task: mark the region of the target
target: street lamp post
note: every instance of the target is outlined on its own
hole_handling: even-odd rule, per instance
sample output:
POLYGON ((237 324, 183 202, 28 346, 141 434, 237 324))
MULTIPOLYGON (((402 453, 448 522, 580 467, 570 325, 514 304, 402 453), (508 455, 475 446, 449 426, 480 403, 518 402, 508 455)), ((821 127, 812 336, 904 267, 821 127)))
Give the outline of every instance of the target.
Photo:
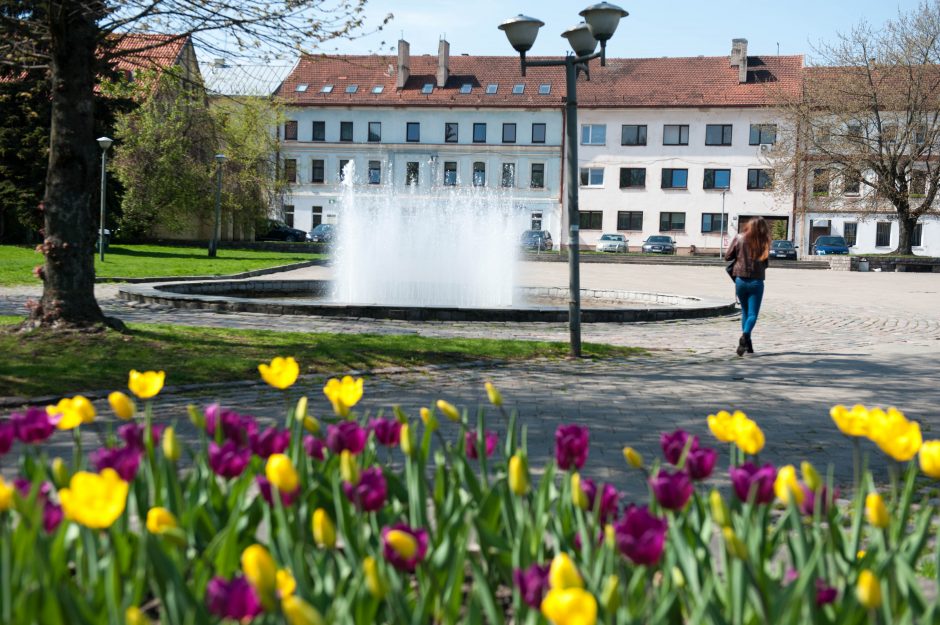
POLYGON ((99 245, 99 257, 100 261, 104 261, 105 251, 105 226, 106 204, 106 174, 107 152, 113 142, 111 138, 104 136, 97 139, 97 143, 102 150, 101 163, 100 203, 99 245))
POLYGON ((502 23, 499 28, 504 31, 512 47, 520 54, 521 74, 525 76, 527 67, 564 67, 566 79, 566 120, 565 181, 567 188, 569 242, 569 318, 570 356, 581 357, 580 294, 579 243, 577 82, 577 67, 599 57, 602 66, 606 66, 606 43, 613 35, 621 19, 629 14, 619 7, 602 1, 579 12, 585 21, 563 32, 561 36, 567 39, 575 54, 558 60, 526 61, 526 52, 531 49, 540 28, 545 22, 521 14, 502 23), (599 41, 601 48, 599 52, 594 52, 599 41))
POLYGON ((218 242, 220 231, 220 210, 221 200, 222 178, 222 164, 226 157, 220 153, 215 155, 215 159, 217 163, 217 183, 215 207, 215 214, 213 230, 210 239, 208 254, 209 257, 215 257, 217 252, 218 242))

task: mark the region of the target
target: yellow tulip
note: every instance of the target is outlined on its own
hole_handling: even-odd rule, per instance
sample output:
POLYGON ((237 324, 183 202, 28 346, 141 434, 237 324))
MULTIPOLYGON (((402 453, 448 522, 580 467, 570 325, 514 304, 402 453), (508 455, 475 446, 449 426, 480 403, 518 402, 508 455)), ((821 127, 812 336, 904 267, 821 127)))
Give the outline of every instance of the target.
POLYGON ((529 482, 528 473, 525 460, 518 452, 509 460, 508 471, 508 482, 510 489, 514 494, 522 496, 526 494, 529 490, 529 482))
POLYGON ((269 482, 278 488, 278 490, 284 493, 294 492, 299 487, 299 477, 294 467, 289 458, 284 454, 278 453, 269 456, 265 468, 265 475, 269 482))
POLYGON ((671 575, 673 583, 676 587, 680 588, 684 588, 686 584, 686 581, 681 569, 675 566, 671 570, 671 575))
POLYGON ((602 605, 609 614, 615 613, 619 607, 621 591, 620 590, 619 577, 616 575, 610 575, 607 579, 604 587, 600 596, 602 605))
POLYGON ((60 502, 65 518, 92 529, 105 529, 111 526, 125 510, 129 485, 119 477, 116 471, 110 468, 105 468, 99 474, 81 471, 74 474, 71 478, 69 488, 59 490, 60 502))
POLYGON ((55 484, 57 488, 65 488, 69 482, 70 476, 70 472, 63 459, 58 456, 51 461, 51 473, 55 484))
POLYGON ((871 410, 872 418, 871 429, 869 437, 886 454, 898 462, 905 462, 911 460, 919 451, 923 441, 920 427, 917 422, 907 420, 903 413, 892 408, 885 412, 878 409, 871 410))
POLYGON ((336 543, 336 533, 335 526, 328 514, 323 508, 319 508, 314 511, 312 519, 312 531, 315 543, 322 548, 333 548, 336 543))
POLYGON ((721 442, 731 443, 735 441, 735 424, 737 415, 743 416, 743 413, 736 411, 734 415, 726 411, 720 411, 716 414, 707 416, 707 422, 710 430, 715 437, 721 442))
POLYGON ((747 552, 747 548, 743 541, 738 536, 731 527, 724 527, 722 530, 722 534, 725 541, 726 547, 730 555, 741 560, 746 560, 748 556, 747 552))
POLYGON ((148 511, 146 519, 146 527, 149 532, 157 535, 162 534, 169 529, 173 529, 178 527, 178 522, 175 516, 168 509, 161 507, 153 507, 148 511))
POLYGON ((415 443, 412 437, 409 423, 402 423, 400 431, 400 439, 399 443, 402 451, 406 456, 412 456, 415 451, 415 443))
POLYGON ((136 412, 136 404, 129 396, 116 390, 108 395, 108 400, 114 414, 121 419, 126 420, 133 418, 136 412))
POLYGON ((135 606, 132 606, 127 609, 125 613, 125 621, 126 625, 151 625, 152 622, 141 609, 135 606))
POLYGON ((919 452, 919 465, 924 474, 935 479, 940 479, 940 440, 932 440, 923 443, 919 452))
POLYGON ((882 529, 888 527, 890 523, 890 516, 883 499, 880 494, 873 492, 866 495, 865 506, 865 514, 868 521, 871 525, 882 529))
POLYGON ((61 430, 70 430, 84 423, 89 423, 93 421, 96 414, 94 406, 88 399, 80 395, 69 398, 63 398, 54 406, 47 406, 47 414, 52 415, 58 415, 59 419, 57 423, 57 428, 61 430))
POLYGON ((821 477, 813 465, 807 461, 803 461, 801 464, 801 472, 805 485, 812 491, 817 491, 822 485, 822 481, 821 477))
POLYGON ((186 407, 190 422, 196 427, 202 430, 204 430, 206 426, 204 413, 195 404, 188 404, 186 407))
POLYGON ((322 625, 324 622, 320 613, 311 605, 299 597, 292 595, 282 600, 281 607, 288 625, 322 625))
POLYGON ((870 570, 866 569, 859 574, 856 590, 856 594, 860 604, 870 610, 878 609, 882 602, 882 596, 880 582, 874 574, 870 570))
POLYGON ((778 470, 777 476, 774 485, 774 490, 775 494, 784 504, 788 504, 792 498, 796 505, 802 504, 805 497, 804 492, 796 476, 796 471, 794 465, 785 465, 778 470))
POLYGON ((765 444, 765 437, 760 427, 751 419, 745 417, 740 419, 736 419, 733 424, 735 437, 734 441, 739 448, 747 454, 754 455, 758 454, 763 448, 765 444))
POLYGON ((418 543, 415 537, 411 534, 401 530, 394 529, 387 532, 384 537, 387 544, 399 555, 406 560, 413 558, 417 552, 418 548, 418 543))
POLYGON ((306 396, 303 396, 299 398, 295 407, 294 415, 296 419, 302 423, 307 416, 308 404, 308 400, 306 396))
POLYGON ((129 374, 128 388, 140 399, 148 399, 154 397, 162 390, 165 380, 165 372, 161 371, 157 372, 153 371, 139 372, 135 370, 131 370, 129 374))
POLYGON ((363 562, 363 567, 365 575, 366 586, 372 596, 377 599, 381 600, 385 595, 386 591, 384 582, 379 572, 377 563, 373 557, 366 557, 363 562))
POLYGON ((840 431, 847 436, 860 437, 869 436, 870 421, 869 412, 864 406, 857 404, 850 409, 842 405, 833 406, 830 410, 830 415, 840 431))
POLYGON ((355 485, 359 484, 360 474, 358 464, 355 456, 348 450, 342 450, 340 456, 340 474, 343 481, 355 485))
POLYGON ((290 571, 286 569, 279 569, 276 574, 276 585, 278 596, 282 598, 282 599, 293 595, 296 590, 296 580, 290 571))
POLYGON ((303 425, 304 429, 314 435, 319 433, 320 429, 320 425, 319 421, 315 418, 310 416, 305 416, 303 419, 303 425))
POLYGON ((626 461, 631 467, 638 469, 643 468, 644 464, 642 455, 633 448, 629 446, 623 447, 623 454, 626 461))
POLYGON ((553 588, 546 595, 541 604, 541 612, 553 625, 595 625, 597 621, 597 601, 593 595, 581 588, 575 588, 557 589, 553 588))
POLYGON ((288 388, 296 382, 300 372, 298 362, 292 357, 275 357, 269 364, 263 363, 258 365, 258 369, 263 381, 275 388, 283 390, 288 388))
POLYGON ((554 557, 551 563, 549 573, 549 584, 552 589, 582 588, 584 583, 577 569, 569 556, 565 553, 560 553, 554 557))
POLYGON ((571 499, 574 506, 587 510, 590 504, 586 495, 580 485, 580 474, 574 471, 571 475, 570 479, 571 499))
POLYGON ((607 546, 612 549, 616 549, 616 532, 615 527, 609 523, 604 526, 604 539, 607 546))
POLYGON ((457 408, 452 404, 439 398, 436 403, 437 408, 450 420, 456 422, 460 420, 460 414, 457 408))
POLYGON ((503 402, 502 397, 499 391, 491 382, 487 381, 485 384, 485 387, 490 403, 497 407, 502 406, 503 402))
POLYGON ((161 444, 164 456, 168 460, 173 463, 177 462, 179 460, 181 452, 179 442, 174 429, 172 426, 166 428, 163 433, 161 440, 161 444))
POLYGON ((426 407, 421 407, 419 411, 420 417, 425 427, 432 432, 438 429, 439 424, 436 418, 430 409, 426 407))
POLYGON ((714 489, 709 494, 709 502, 713 521, 720 527, 725 528, 731 526, 731 520, 730 511, 718 490, 714 489))
POLYGON ((245 549, 241 556, 241 565, 246 578, 259 593, 264 598, 273 596, 277 585, 277 568, 275 562, 266 548, 259 544, 253 544, 245 549))
POLYGON ((1 475, 0 477, 0 512, 9 510, 13 506, 15 489, 14 485, 5 481, 1 475))
POLYGON ((348 416, 351 408, 357 404, 363 395, 363 378, 354 379, 350 376, 344 376, 341 380, 334 378, 329 380, 325 386, 323 392, 331 403, 337 415, 344 418, 348 416))

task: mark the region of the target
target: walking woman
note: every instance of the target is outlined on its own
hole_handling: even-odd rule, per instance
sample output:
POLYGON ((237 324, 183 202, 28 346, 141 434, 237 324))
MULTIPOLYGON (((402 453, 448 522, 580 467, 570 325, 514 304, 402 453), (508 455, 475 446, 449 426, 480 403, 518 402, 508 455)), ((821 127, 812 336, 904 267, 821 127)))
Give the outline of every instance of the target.
POLYGON ((771 234, 767 222, 760 216, 748 221, 742 232, 731 243, 725 255, 725 260, 734 262, 732 276, 735 280, 736 293, 742 309, 742 332, 736 352, 738 356, 743 356, 744 352, 754 353, 751 335, 757 320, 763 296, 765 276, 771 243, 771 234))

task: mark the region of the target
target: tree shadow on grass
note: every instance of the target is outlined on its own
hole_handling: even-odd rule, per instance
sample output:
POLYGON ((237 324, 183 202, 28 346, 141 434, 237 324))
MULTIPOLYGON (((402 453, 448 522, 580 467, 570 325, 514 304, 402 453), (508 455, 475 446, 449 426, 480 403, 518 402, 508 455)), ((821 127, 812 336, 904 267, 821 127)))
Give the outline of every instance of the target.
POLYGON ((208 257, 206 250, 189 248, 191 252, 168 252, 148 250, 140 250, 116 247, 110 247, 107 255, 141 258, 174 258, 192 260, 221 261, 254 261, 259 262, 284 260, 289 261, 306 259, 306 255, 298 254, 282 258, 274 258, 258 256, 232 256, 223 254, 214 258, 208 257))

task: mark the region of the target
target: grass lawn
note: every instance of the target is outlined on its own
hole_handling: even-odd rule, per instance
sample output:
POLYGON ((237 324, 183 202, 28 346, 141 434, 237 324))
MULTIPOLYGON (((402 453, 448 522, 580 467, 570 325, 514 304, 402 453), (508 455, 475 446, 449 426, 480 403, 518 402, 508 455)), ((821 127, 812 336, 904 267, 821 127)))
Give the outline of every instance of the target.
MULTIPOLYGON (((315 334, 249 330, 234 330, 149 324, 131 324, 132 335, 125 336, 115 332, 97 335, 72 334, 24 336, 0 331, 0 396, 68 395, 84 390, 125 390, 128 370, 166 370, 168 385, 258 379, 257 365, 279 355, 292 355, 301 363, 302 372, 337 374, 352 369, 364 369, 395 365, 409 366, 485 360, 520 360, 543 357, 562 359, 568 352, 567 343, 481 339, 441 339, 402 335, 315 334)), ((645 350, 587 343, 583 345, 584 355, 592 357, 626 357, 645 354, 645 350)), ((18 323, 19 317, 0 317, 0 326, 18 323)))
MULTIPOLYGON (((111 245, 107 251, 103 263, 95 256, 96 272, 99 277, 205 276, 230 274, 322 258, 322 255, 300 252, 276 252, 219 248, 217 258, 209 258, 205 248, 146 245, 111 245)), ((42 256, 29 247, 11 246, 0 246, 0 286, 39 284, 31 272, 35 266, 42 263, 42 256)))

